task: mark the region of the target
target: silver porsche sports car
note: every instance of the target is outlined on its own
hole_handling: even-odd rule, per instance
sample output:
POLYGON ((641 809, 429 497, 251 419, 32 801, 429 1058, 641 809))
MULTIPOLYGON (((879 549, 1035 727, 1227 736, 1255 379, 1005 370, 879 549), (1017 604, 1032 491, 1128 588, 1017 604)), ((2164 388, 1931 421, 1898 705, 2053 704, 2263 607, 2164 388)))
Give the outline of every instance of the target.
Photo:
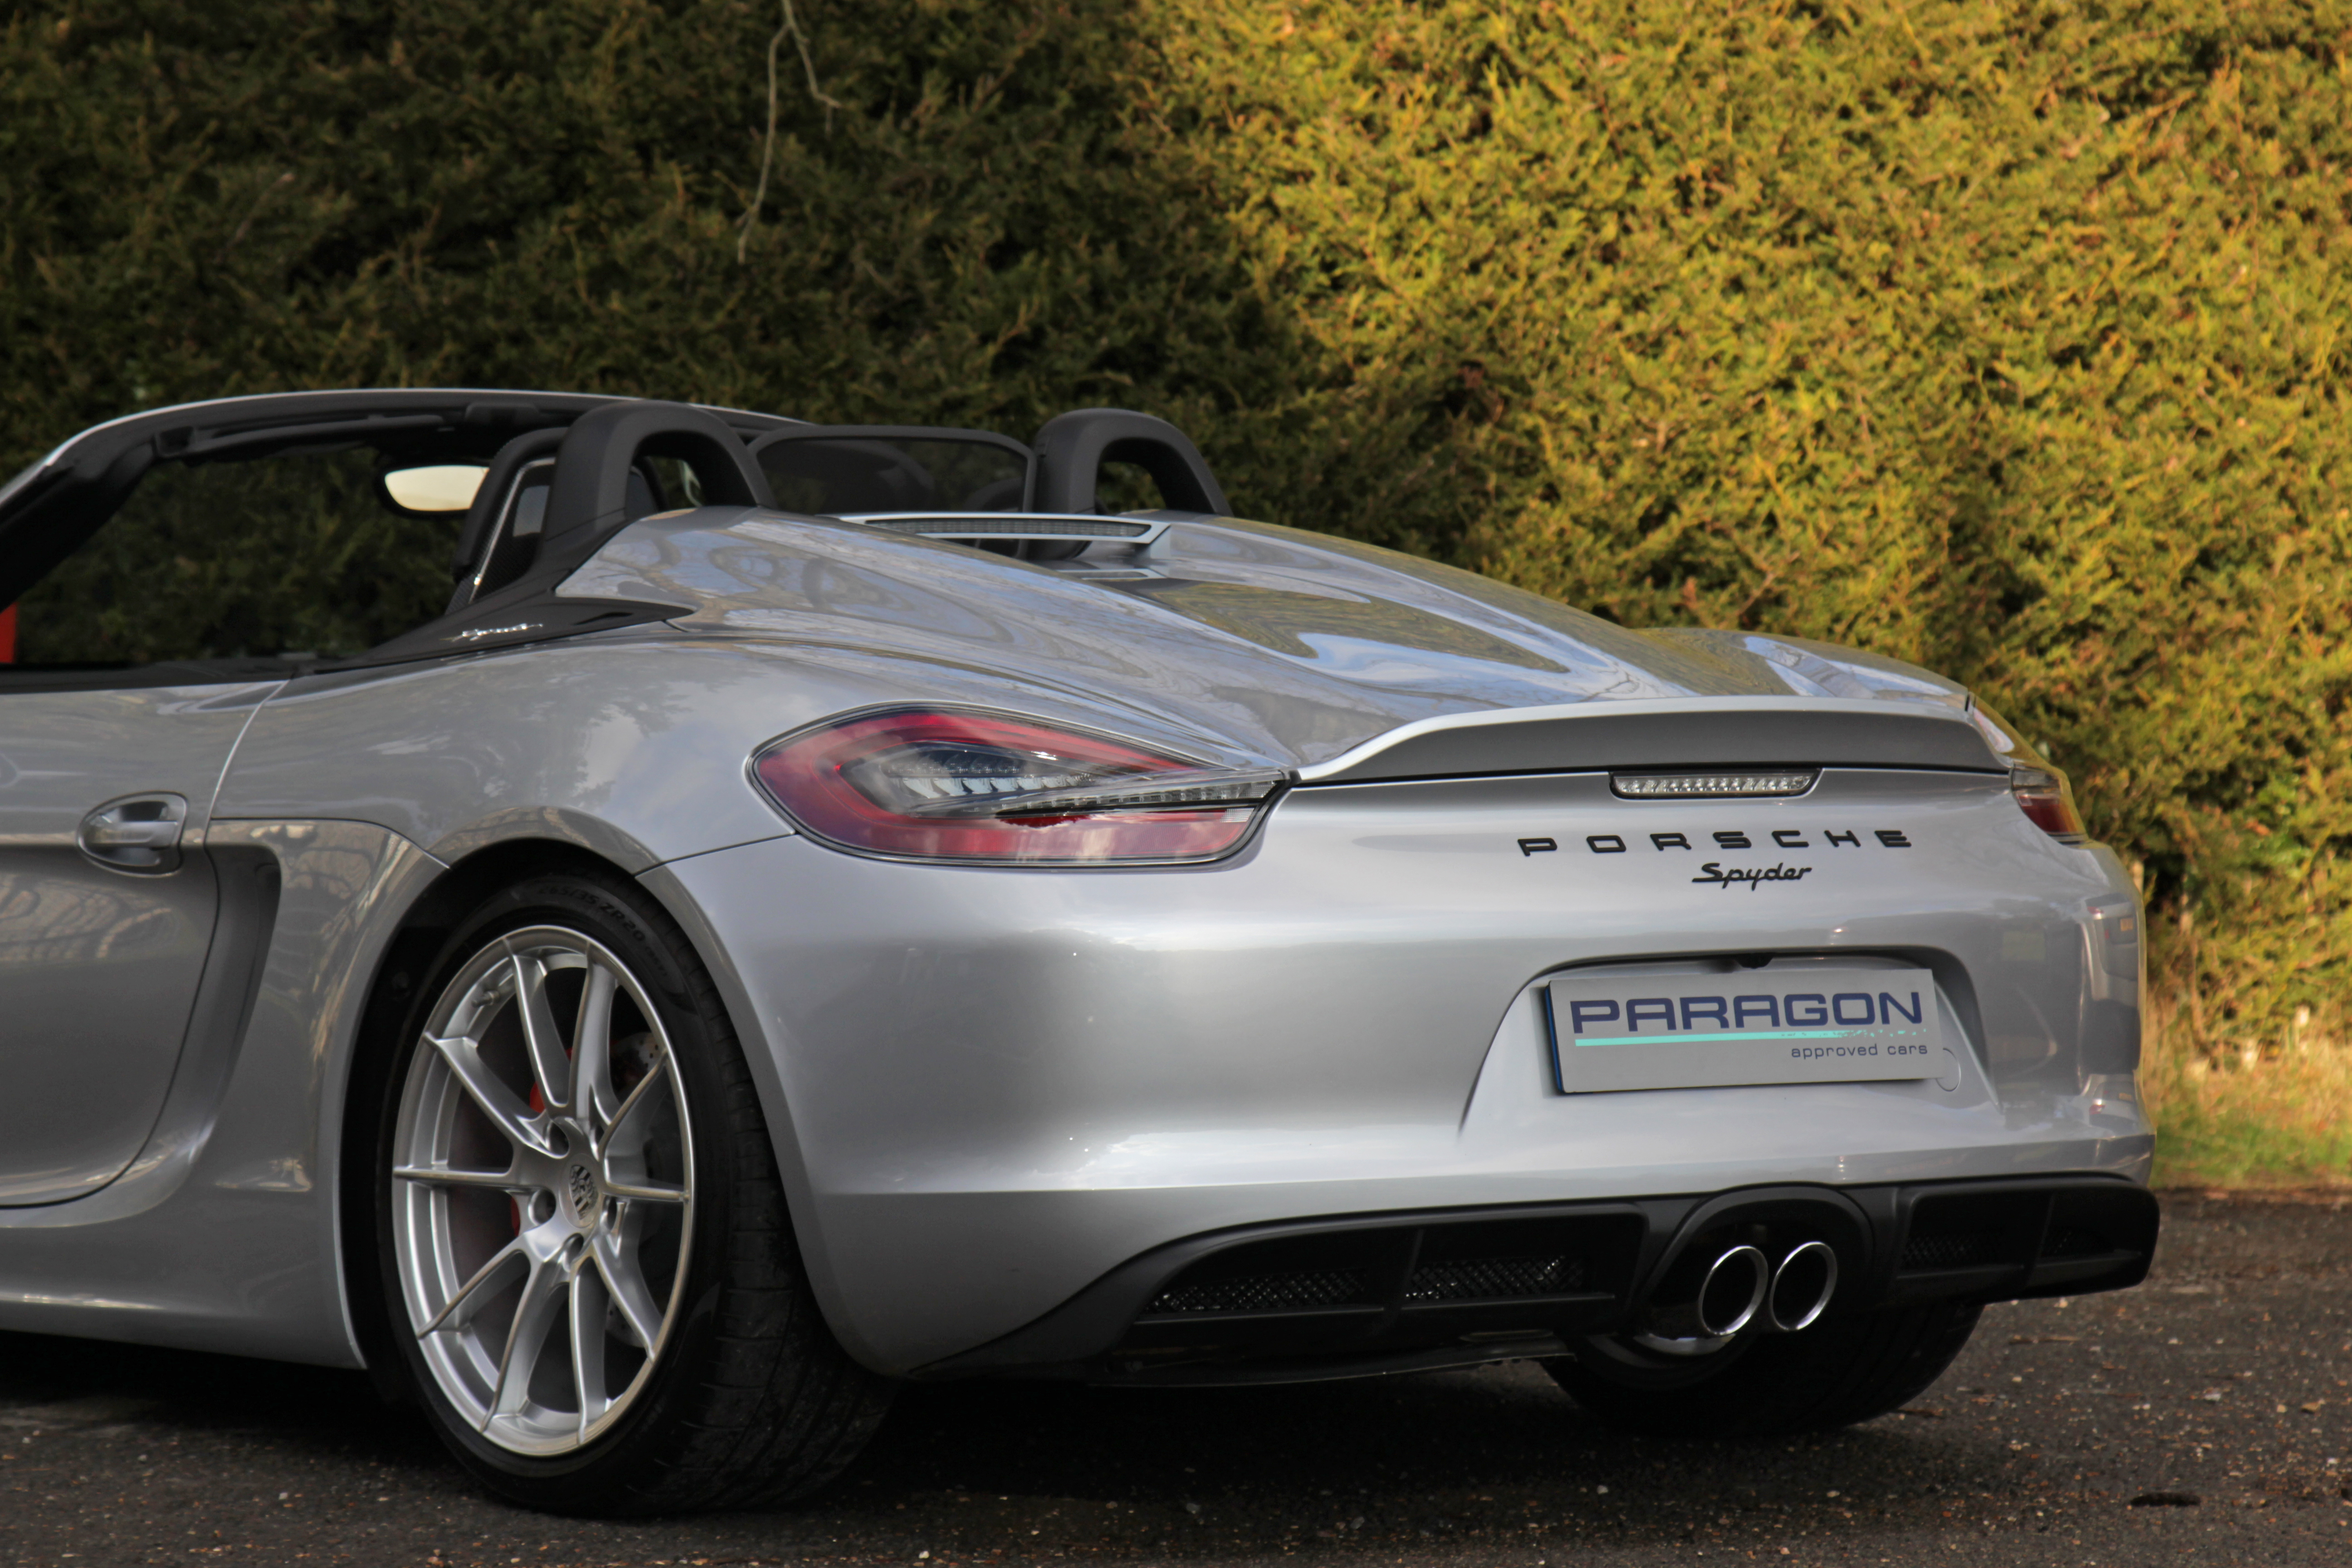
POLYGON ((1160 419, 1107 408, 1062 415, 1028 442, 971 429, 824 426, 679 404, 536 393, 405 390, 236 397, 134 415, 75 436, 0 493, 0 1326, 371 1369, 489 1488, 545 1509, 638 1513, 792 1497, 843 1468, 904 1380, 1022 1377, 1173 1386, 1317 1380, 1536 1358, 1597 1419, 1655 1435, 1763 1434, 1856 1422, 1909 1400, 1949 1363, 1987 1301, 2129 1287, 2151 1259, 2150 1131, 2135 1096, 2142 959, 2133 881, 2080 827, 2063 775, 1960 687, 1898 661, 1800 640, 1720 631, 1636 632, 1449 567, 1235 517, 1194 445, 1160 419))

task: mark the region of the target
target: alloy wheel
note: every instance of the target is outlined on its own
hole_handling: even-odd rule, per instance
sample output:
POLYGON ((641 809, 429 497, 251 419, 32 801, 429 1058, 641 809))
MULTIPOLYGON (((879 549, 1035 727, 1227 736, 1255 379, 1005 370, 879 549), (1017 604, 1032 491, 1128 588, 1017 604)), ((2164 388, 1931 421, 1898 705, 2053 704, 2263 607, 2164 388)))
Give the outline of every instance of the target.
POLYGON ((557 1457, 593 1443, 620 1419, 646 1386, 679 1314, 695 1205, 692 1127, 677 1065, 656 1012, 627 967, 595 940, 560 926, 538 926, 502 934, 464 963, 432 1009, 411 1058, 392 1139, 392 1237, 401 1293, 426 1369, 457 1416, 491 1442, 516 1454, 557 1457))

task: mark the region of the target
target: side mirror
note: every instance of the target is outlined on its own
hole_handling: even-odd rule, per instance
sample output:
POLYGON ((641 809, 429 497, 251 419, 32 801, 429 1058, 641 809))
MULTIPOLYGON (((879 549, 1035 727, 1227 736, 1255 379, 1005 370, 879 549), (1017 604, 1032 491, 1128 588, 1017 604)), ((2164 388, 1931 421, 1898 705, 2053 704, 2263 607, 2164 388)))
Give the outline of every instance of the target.
POLYGON ((380 475, 377 483, 385 500, 394 510, 410 515, 431 516, 466 512, 471 506, 488 468, 485 464, 467 463, 435 465, 390 470, 380 475))

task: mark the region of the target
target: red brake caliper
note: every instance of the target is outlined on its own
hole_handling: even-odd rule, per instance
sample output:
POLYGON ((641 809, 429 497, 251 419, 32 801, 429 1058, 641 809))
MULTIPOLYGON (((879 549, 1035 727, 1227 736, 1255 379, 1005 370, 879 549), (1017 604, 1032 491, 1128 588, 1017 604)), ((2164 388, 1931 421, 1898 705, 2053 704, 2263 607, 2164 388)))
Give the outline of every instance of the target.
MULTIPOLYGON (((530 1088, 527 1102, 530 1110, 535 1114, 545 1110, 545 1103, 540 1088, 535 1081, 530 1088)), ((510 1214, 514 1234, 519 1236, 522 1227, 519 1199, 509 1196, 510 1214)))

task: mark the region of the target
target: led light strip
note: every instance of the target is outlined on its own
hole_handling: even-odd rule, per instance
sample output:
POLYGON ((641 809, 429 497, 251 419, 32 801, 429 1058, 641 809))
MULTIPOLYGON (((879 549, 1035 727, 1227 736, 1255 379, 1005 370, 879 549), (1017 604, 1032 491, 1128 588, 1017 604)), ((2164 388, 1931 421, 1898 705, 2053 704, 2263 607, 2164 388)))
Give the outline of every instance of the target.
POLYGON ((1817 769, 1780 769, 1694 773, 1612 773, 1612 791, 1621 797, 1640 799, 1790 796, 1802 795, 1811 788, 1819 773, 1817 769))
POLYGON ((929 801, 906 808, 908 816, 924 817, 998 816, 1230 804, 1244 805, 1264 800, 1287 781, 1288 774, 1279 770, 1198 771, 1194 773, 1155 775, 1125 786, 1078 786, 991 796, 929 801))

